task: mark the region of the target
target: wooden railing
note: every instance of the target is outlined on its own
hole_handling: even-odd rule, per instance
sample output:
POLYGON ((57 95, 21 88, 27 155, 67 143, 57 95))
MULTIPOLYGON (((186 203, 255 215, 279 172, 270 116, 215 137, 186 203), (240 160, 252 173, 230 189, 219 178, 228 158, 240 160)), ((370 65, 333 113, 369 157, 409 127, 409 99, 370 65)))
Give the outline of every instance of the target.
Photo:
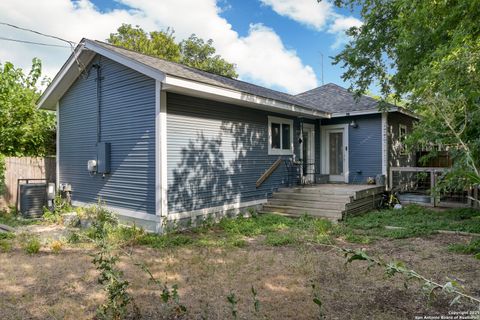
POLYGON ((279 166, 282 162, 282 160, 280 156, 261 176, 257 181, 256 184, 256 188, 259 188, 273 173, 279 166))

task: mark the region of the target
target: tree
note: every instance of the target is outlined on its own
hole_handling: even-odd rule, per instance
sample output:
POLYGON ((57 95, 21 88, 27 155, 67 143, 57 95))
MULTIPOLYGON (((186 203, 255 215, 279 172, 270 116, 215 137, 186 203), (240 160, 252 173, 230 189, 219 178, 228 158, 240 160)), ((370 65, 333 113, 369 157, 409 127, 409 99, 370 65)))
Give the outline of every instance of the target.
POLYGON ((237 78, 238 76, 235 70, 235 65, 230 63, 223 59, 220 55, 215 55, 216 51, 213 45, 213 41, 211 38, 206 42, 198 37, 194 33, 187 39, 182 41, 179 43, 181 55, 180 63, 202 70, 232 78, 237 78))
POLYGON ((423 116, 410 140, 419 147, 438 145, 449 146, 455 163, 449 181, 457 180, 455 184, 468 184, 480 182, 480 50, 480 0, 450 0, 442 1, 420 0, 336 0, 335 4, 340 7, 351 7, 360 6, 363 25, 351 28, 346 32, 352 39, 341 52, 334 57, 334 63, 344 67, 343 79, 352 82, 351 88, 358 94, 364 93, 372 84, 379 84, 384 100, 392 94, 398 99, 405 98, 409 101, 408 107, 423 116))
POLYGON ((37 109, 36 102, 40 95, 36 85, 41 75, 41 61, 35 57, 32 62, 32 68, 28 75, 24 74, 22 69, 14 67, 13 63, 7 62, 3 66, 0 62, 0 154, 7 156, 41 156, 55 154, 55 115, 50 112, 37 109))
POLYGON ((175 42, 174 31, 170 29, 163 31, 156 31, 148 33, 138 26, 133 27, 129 24, 123 24, 118 28, 116 33, 111 33, 107 40, 109 43, 142 53, 171 61, 180 63, 209 72, 233 78, 239 77, 235 71, 235 65, 227 61, 220 56, 215 54, 216 50, 213 45, 213 40, 204 41, 193 34, 188 38, 179 43, 175 42))

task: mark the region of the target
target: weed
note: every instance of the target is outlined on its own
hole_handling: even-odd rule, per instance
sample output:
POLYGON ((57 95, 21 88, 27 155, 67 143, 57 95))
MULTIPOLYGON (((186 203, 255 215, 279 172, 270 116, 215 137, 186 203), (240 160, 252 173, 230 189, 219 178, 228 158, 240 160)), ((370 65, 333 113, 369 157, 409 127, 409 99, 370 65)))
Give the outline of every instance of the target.
POLYGON ((62 242, 58 240, 55 240, 50 243, 50 249, 51 249, 53 253, 58 254, 63 248, 63 244, 62 242))
POLYGON ((453 209, 439 212, 426 208, 414 205, 409 205, 400 210, 385 210, 380 212, 376 211, 357 216, 351 217, 345 224, 347 227, 360 230, 364 230, 367 234, 393 238, 403 238, 423 236, 437 233, 437 230, 447 230, 480 233, 480 211, 471 209, 453 209), (405 229, 386 230, 386 226, 401 227, 405 229))
POLYGON ((67 238, 67 243, 71 244, 75 244, 79 243, 81 239, 80 240, 80 235, 76 232, 70 232, 67 238))
POLYGON ((12 246, 11 241, 10 241, 7 239, 0 239, 0 252, 10 252, 12 248, 12 246))
POLYGON ((289 245, 297 243, 297 238, 291 233, 272 233, 267 235, 265 240, 265 244, 273 246, 282 246, 289 245))
POLYGON ((24 251, 29 254, 35 254, 39 252, 41 247, 41 245, 40 241, 37 236, 31 235, 23 235, 21 238, 21 246, 24 251))
POLYGON ((317 305, 318 309, 318 318, 320 319, 324 319, 325 317, 324 311, 323 308, 323 304, 321 300, 319 291, 316 286, 314 282, 313 281, 311 285, 312 289, 312 297, 313 295, 312 301, 317 305))
POLYGON ((462 244, 456 243, 458 244, 452 244, 448 247, 449 251, 450 251, 463 254, 472 254, 478 259, 480 259, 480 238, 476 238, 478 239, 473 239, 467 244, 462 244))
POLYGON ((138 239, 138 243, 143 245, 147 245, 154 248, 170 248, 187 245, 191 244, 194 242, 192 238, 188 236, 180 234, 170 234, 164 235, 150 234, 146 234, 138 239))
POLYGON ((238 318, 238 308, 237 310, 238 301, 239 301, 234 292, 232 292, 227 296, 227 300, 230 306, 231 312, 233 318, 236 319, 238 318))
POLYGON ((256 313, 258 313, 260 309, 260 301, 258 300, 258 296, 257 291, 254 287, 253 285, 251 288, 252 297, 253 301, 254 311, 256 313))

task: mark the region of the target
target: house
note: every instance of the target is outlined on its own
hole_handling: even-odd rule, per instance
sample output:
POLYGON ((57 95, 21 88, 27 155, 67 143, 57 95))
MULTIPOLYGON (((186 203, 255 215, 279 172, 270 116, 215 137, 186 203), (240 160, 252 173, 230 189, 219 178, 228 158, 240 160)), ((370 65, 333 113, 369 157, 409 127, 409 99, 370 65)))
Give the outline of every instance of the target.
POLYGON ((206 215, 262 205, 273 192, 288 182, 288 165, 281 164, 260 186, 256 182, 279 158, 293 164, 301 160, 300 170, 306 182, 337 181, 349 183, 365 183, 368 177, 387 173, 389 164, 401 162, 410 156, 396 153, 396 141, 413 126, 414 117, 403 109, 392 106, 388 112, 378 112, 375 100, 363 96, 358 104, 345 89, 331 84, 295 96, 141 54, 101 42, 83 39, 40 98, 38 104, 41 109, 57 110, 57 185, 71 185, 73 205, 93 203, 100 198, 122 218, 159 232, 168 221, 193 221, 206 215))

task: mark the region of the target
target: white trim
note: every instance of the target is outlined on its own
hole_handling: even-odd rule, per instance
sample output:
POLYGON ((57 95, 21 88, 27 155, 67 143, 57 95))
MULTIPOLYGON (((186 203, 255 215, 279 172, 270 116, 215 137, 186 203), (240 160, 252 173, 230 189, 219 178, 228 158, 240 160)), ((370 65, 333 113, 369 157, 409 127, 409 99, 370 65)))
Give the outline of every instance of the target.
MULTIPOLYGON (((149 214, 145 212, 140 212, 126 209, 113 206, 105 205, 105 208, 119 215, 144 220, 146 221, 161 222, 161 217, 158 216, 153 214, 149 214)), ((72 206, 80 206, 84 207, 87 206, 96 205, 93 203, 87 203, 80 201, 75 201, 76 200, 72 201, 72 206)))
POLYGON ((349 182, 349 154, 350 150, 349 143, 349 124, 338 124, 334 125, 325 125, 321 126, 321 170, 322 174, 326 174, 329 175, 329 179, 331 179, 329 172, 328 152, 329 144, 327 132, 333 130, 343 130, 343 143, 344 165, 344 182, 347 183, 349 182))
POLYGON ((162 201, 161 192, 161 168, 160 170, 161 162, 161 134, 160 132, 161 128, 160 119, 161 83, 158 79, 155 82, 155 209, 156 215, 161 216, 161 212, 162 208, 161 205, 162 201))
POLYGON ((56 181, 55 181, 57 191, 60 187, 60 120, 60 112, 59 114, 60 106, 59 101, 57 101, 56 106, 56 181))
POLYGON ((331 118, 343 117, 350 116, 365 115, 382 113, 387 112, 398 112, 407 115, 416 119, 419 120, 420 118, 419 116, 401 107, 390 107, 388 110, 384 111, 378 109, 378 108, 359 111, 343 112, 332 113, 331 118))
POLYGON ((103 46, 96 44, 93 40, 84 39, 84 44, 85 48, 94 51, 99 54, 119 63, 156 80, 163 81, 165 78, 165 73, 159 70, 127 57, 124 55, 105 48, 103 46))
MULTIPOLYGON (((310 133, 309 142, 310 145, 308 146, 311 150, 310 159, 303 159, 303 148, 305 147, 305 143, 302 141, 300 153, 301 158, 309 163, 314 163, 310 165, 313 166, 313 170, 315 167, 315 125, 310 123, 303 123, 303 128, 302 129, 301 136, 303 141, 303 134, 306 132, 302 131, 304 130, 310 133)), ((307 176, 301 178, 303 179, 303 178, 307 177, 308 180, 304 182, 310 183, 314 183, 315 176, 314 171, 307 176)))
POLYGON ((388 115, 387 111, 382 113, 381 124, 382 146, 382 173, 387 179, 388 167, 388 119, 388 115))
POLYGON ((230 210, 238 209, 267 203, 267 198, 263 199, 244 202, 238 202, 221 206, 213 207, 190 211, 186 212, 174 213, 169 213, 167 220, 172 221, 184 219, 189 218, 194 218, 200 216, 207 216, 208 214, 230 210))
MULTIPOLYGON (((272 116, 268 116, 268 155, 291 155, 294 153, 293 134, 294 129, 293 126, 293 121, 292 119, 276 117, 272 116), (272 136, 271 127, 272 123, 277 123, 282 125, 286 124, 290 126, 290 149, 276 149, 272 148, 272 136)), ((283 132, 280 127, 280 148, 283 144, 283 132)))
POLYGON ((167 96, 166 92, 162 90, 160 93, 160 135, 159 139, 160 143, 160 175, 161 181, 160 185, 161 191, 161 215, 164 217, 168 215, 168 167, 167 144, 167 96))
POLYGON ((247 103, 272 107, 278 110, 290 112, 297 114, 302 114, 314 117, 326 118, 330 118, 330 113, 290 104, 277 100, 263 97, 235 90, 194 81, 173 76, 167 74, 164 81, 165 86, 165 90, 175 92, 182 88, 207 95, 226 98, 231 100, 231 102, 236 102, 247 103))

